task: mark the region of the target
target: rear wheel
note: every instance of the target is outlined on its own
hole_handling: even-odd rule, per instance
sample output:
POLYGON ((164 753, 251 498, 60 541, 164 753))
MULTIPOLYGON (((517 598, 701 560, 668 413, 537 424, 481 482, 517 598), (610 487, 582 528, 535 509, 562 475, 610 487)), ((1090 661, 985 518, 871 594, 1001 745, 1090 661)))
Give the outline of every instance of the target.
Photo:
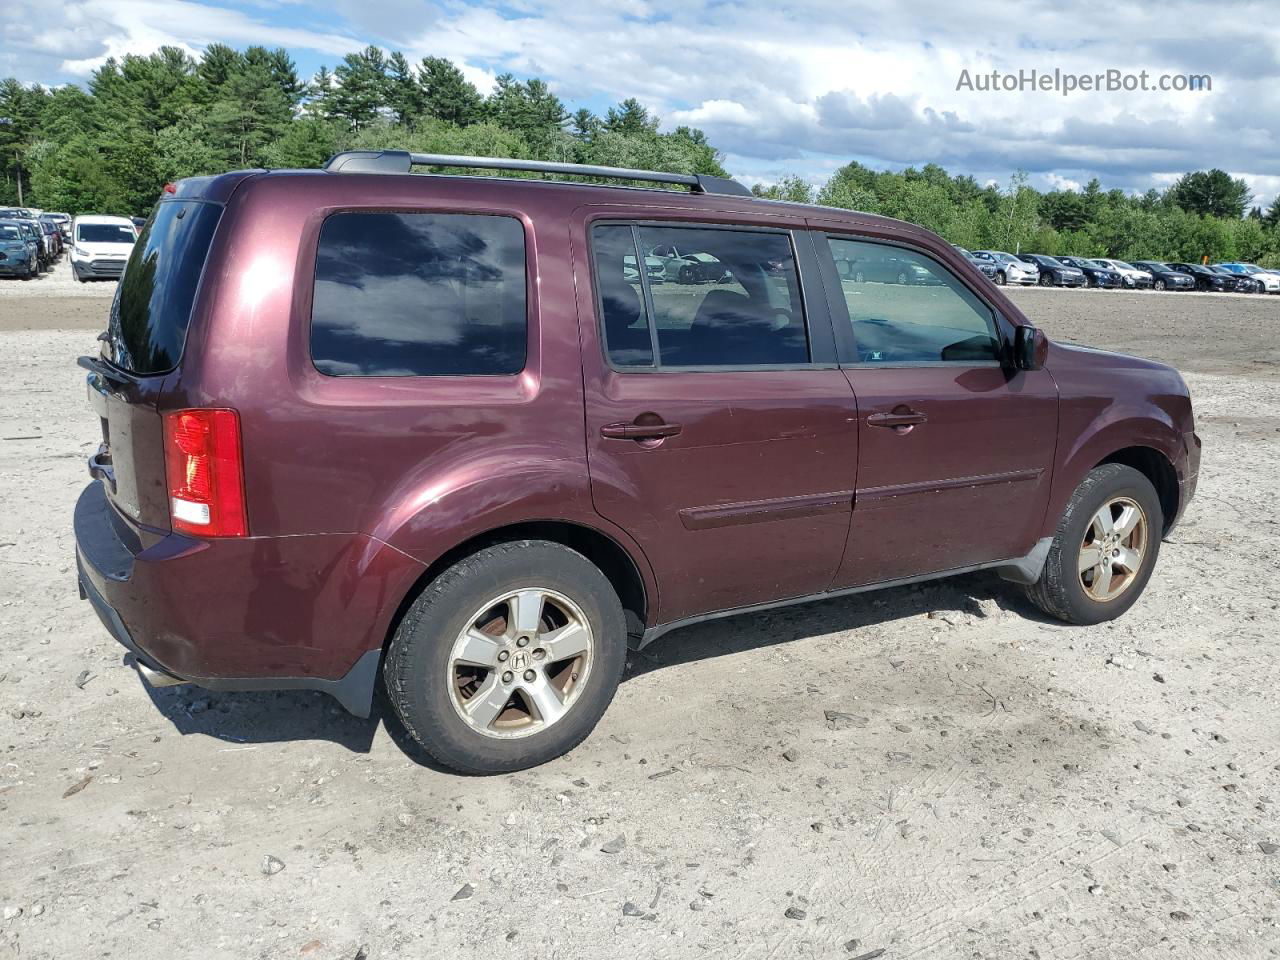
POLYGON ((520 541, 489 547, 455 564, 433 581, 405 614, 390 645, 383 671, 388 694, 406 728, 431 756, 445 765, 465 773, 498 773, 527 768, 556 758, 579 744, 595 726, 616 692, 626 658, 626 627, 620 602, 608 579, 584 556, 559 544, 542 541, 520 541))
POLYGON ((1157 559, 1164 522, 1160 500, 1151 482, 1134 468, 1119 464, 1106 464, 1092 470, 1075 491, 1061 519, 1039 580, 1026 588, 1027 595, 1043 612, 1075 624, 1094 624, 1116 618, 1129 609, 1145 589, 1157 559))

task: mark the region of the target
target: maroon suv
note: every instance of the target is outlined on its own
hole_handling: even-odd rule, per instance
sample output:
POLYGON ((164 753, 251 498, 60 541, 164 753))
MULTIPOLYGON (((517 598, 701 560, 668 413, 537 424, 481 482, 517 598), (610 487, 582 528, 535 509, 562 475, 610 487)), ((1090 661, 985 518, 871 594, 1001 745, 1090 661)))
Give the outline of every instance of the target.
POLYGON ((436 759, 463 771, 508 771, 548 760, 579 744, 607 708, 623 671, 626 649, 698 620, 988 568, 1022 585, 1042 610, 1075 624, 1116 618, 1140 597, 1166 534, 1194 492, 1200 451, 1186 385, 1173 369, 1145 360, 1051 343, 961 255, 930 231, 853 211, 754 200, 737 182, 710 177, 386 152, 341 153, 321 171, 236 172, 169 185, 141 234, 111 310, 100 357, 81 358, 104 435, 75 514, 80 589, 153 685, 185 681, 220 690, 316 688, 367 717, 379 673, 404 724, 436 759), (667 189, 409 173, 413 166, 448 164, 655 181, 667 189))

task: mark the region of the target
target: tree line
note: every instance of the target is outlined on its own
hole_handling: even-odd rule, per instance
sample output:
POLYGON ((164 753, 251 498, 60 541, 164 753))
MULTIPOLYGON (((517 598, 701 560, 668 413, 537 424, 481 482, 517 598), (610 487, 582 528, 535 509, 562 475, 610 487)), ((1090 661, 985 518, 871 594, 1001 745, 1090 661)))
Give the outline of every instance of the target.
POLYGON ((878 171, 854 162, 839 169, 820 189, 795 176, 754 190, 758 196, 817 203, 889 216, 919 224, 966 248, 1101 257, 1199 262, 1203 256, 1215 262, 1234 260, 1280 266, 1280 196, 1265 211, 1253 205, 1249 185, 1218 169, 1188 173, 1165 190, 1133 195, 1118 189, 1104 191, 1096 177, 1080 190, 1038 191, 1028 186, 1025 173, 1015 173, 1007 185, 981 185, 971 176, 952 176, 935 163, 898 172, 878 171))
MULTIPOLYGON (((413 64, 403 54, 369 46, 304 82, 287 50, 212 44, 197 58, 175 47, 105 61, 84 87, 25 85, 12 78, 0 81, 0 201, 73 212, 147 213, 163 183, 183 177, 248 167, 317 167, 336 150, 393 146, 421 152, 541 159, 725 176, 721 155, 701 130, 684 126, 660 133, 659 119, 632 97, 599 116, 585 108, 571 111, 543 80, 501 75, 486 96, 450 60, 429 56, 413 64)), ((1264 211, 1253 206, 1248 185, 1220 170, 1191 172, 1167 189, 1136 196, 1091 182, 1081 190, 1036 191, 1019 172, 1005 185, 981 185, 971 176, 953 176, 936 164, 880 172, 853 161, 818 188, 797 176, 754 188, 760 196, 862 210, 920 223, 961 246, 1137 259, 1231 259, 1280 264, 1280 197, 1264 211)))

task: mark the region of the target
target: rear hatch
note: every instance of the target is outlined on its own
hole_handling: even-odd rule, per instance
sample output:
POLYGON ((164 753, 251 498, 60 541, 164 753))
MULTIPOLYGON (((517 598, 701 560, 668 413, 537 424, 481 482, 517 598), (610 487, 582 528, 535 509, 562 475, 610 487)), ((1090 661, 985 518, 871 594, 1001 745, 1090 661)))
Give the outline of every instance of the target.
POLYGON ((223 209, 221 204, 199 200, 177 199, 160 201, 137 240, 112 303, 107 330, 100 334, 101 354, 97 357, 81 357, 79 363, 88 370, 88 396, 101 422, 102 444, 90 463, 90 473, 104 484, 108 497, 121 513, 142 526, 165 532, 170 528, 161 417, 157 408, 167 378, 180 364, 195 298, 211 241, 223 209))

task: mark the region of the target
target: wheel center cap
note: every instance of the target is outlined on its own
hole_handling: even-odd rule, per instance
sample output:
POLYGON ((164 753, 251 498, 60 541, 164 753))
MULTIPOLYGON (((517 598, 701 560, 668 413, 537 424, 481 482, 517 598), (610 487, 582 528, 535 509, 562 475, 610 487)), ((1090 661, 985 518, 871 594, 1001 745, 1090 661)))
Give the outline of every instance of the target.
POLYGON ((515 671, 522 671, 528 667, 530 662, 530 657, 528 652, 523 650, 518 650, 512 656, 510 662, 511 669, 515 671))

